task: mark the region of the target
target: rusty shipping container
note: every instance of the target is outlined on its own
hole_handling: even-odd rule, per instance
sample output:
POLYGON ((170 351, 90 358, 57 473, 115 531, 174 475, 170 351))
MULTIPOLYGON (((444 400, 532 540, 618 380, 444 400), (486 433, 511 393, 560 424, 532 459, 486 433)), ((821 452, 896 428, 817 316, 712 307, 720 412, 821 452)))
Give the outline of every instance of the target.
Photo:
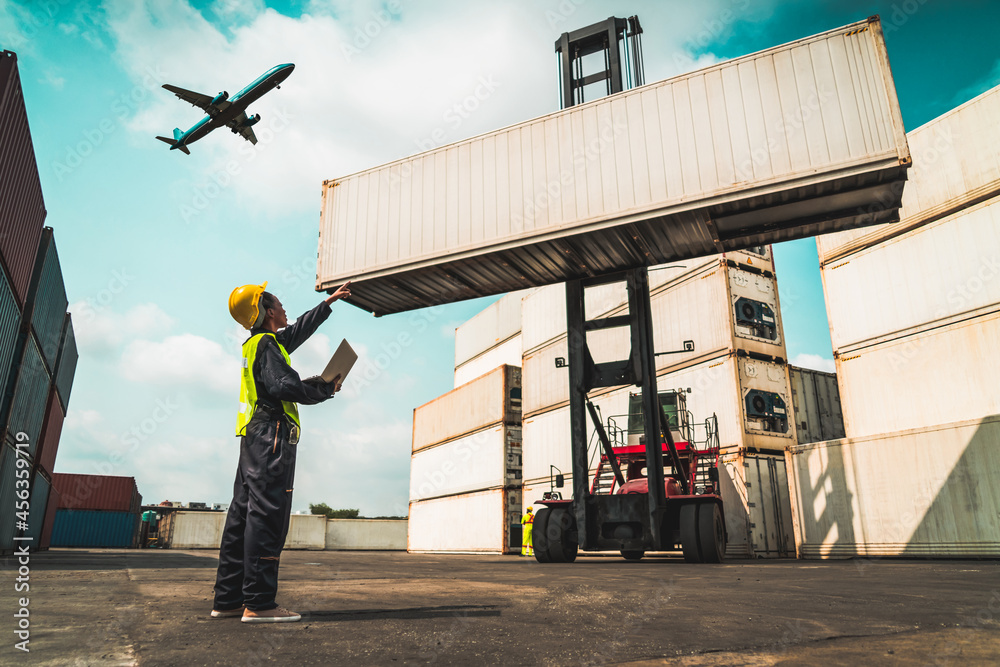
MULTIPOLYGON (((0 554, 8 554, 12 552, 14 544, 15 516, 13 509, 17 500, 16 489, 17 454, 12 442, 2 438, 0 442, 0 502, 5 509, 0 514, 0 554)), ((31 467, 24 467, 26 471, 31 467)))
POLYGON ((327 290, 349 278, 355 280, 349 302, 381 315, 623 270, 897 220, 902 188, 910 158, 880 20, 873 18, 587 103, 324 183, 316 289, 327 290))
POLYGON ((59 358, 54 379, 55 388, 64 412, 68 409, 71 390, 79 357, 71 315, 67 313, 65 317, 65 322, 59 358))
POLYGON ((100 510, 122 512, 139 512, 141 507, 141 496, 138 492, 134 477, 80 474, 53 473, 53 486, 58 489, 60 496, 60 509, 100 510))
POLYGON ((54 371, 60 347, 68 302, 61 268, 52 229, 45 227, 39 248, 38 263, 33 280, 35 284, 29 297, 31 312, 31 327, 50 373, 54 371))
POLYGON ((23 308, 26 301, 40 237, 46 214, 33 146, 24 102, 16 54, 4 50, 0 56, 0 228, 4 233, 0 234, 0 261, 6 271, 19 307, 23 308))
POLYGON ((39 438, 44 421, 46 409, 46 402, 51 384, 51 379, 34 336, 29 335, 17 373, 17 379, 6 429, 12 437, 22 432, 26 434, 30 445, 30 455, 34 456, 39 442, 39 438))
POLYGON ((35 456, 36 465, 51 475, 54 469, 61 434, 65 416, 62 406, 55 392, 50 392, 44 425, 41 433, 39 446, 35 456))
POLYGON ((502 367, 443 395, 414 410, 412 450, 416 452, 498 424, 519 425, 521 420, 521 368, 509 366, 502 367))

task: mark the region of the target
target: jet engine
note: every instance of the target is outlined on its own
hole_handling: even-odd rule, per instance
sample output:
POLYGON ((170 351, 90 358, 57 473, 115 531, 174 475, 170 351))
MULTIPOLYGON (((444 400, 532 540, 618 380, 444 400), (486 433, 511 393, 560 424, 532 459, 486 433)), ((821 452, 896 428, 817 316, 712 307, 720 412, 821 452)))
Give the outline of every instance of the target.
POLYGON ((217 96, 212 99, 211 104, 214 106, 220 103, 228 100, 229 95, 227 91, 221 91, 217 96))

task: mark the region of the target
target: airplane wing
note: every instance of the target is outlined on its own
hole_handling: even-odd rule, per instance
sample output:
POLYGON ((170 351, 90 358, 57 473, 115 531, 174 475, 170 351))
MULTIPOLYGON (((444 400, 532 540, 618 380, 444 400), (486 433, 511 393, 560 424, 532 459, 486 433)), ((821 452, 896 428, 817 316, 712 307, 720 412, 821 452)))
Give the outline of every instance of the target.
POLYGON ((178 98, 204 110, 207 110, 213 100, 213 96, 206 95, 188 90, 165 83, 162 87, 175 94, 178 98))
POLYGON ((248 118, 245 112, 239 115, 229 122, 227 125, 234 133, 238 133, 246 140, 255 145, 257 143, 257 139, 252 129, 252 127, 243 125, 248 119, 248 118))

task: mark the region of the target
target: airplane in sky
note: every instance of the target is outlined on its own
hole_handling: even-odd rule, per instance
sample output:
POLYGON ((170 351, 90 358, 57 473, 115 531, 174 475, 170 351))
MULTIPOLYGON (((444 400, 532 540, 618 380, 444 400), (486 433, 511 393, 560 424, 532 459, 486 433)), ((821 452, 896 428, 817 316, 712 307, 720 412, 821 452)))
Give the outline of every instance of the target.
POLYGON ((247 107, 272 89, 278 87, 294 70, 295 64, 282 64, 274 67, 266 72, 231 98, 225 90, 213 97, 168 84, 161 86, 173 93, 179 98, 205 111, 208 115, 185 132, 176 127, 173 131, 173 139, 157 135, 158 140, 170 144, 170 150, 179 150, 189 155, 189 145, 200 139, 219 127, 226 126, 235 134, 239 134, 253 145, 258 141, 251 127, 261 120, 259 113, 249 118, 246 113, 247 107))

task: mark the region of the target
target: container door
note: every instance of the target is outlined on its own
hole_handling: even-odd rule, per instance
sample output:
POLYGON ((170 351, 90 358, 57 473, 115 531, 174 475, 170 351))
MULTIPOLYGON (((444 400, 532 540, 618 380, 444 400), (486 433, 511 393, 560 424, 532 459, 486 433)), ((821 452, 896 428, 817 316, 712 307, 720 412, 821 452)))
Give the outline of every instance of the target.
POLYGON ((794 556, 794 542, 788 486, 784 459, 764 456, 746 456, 744 460, 752 547, 754 557, 770 558, 794 556))

